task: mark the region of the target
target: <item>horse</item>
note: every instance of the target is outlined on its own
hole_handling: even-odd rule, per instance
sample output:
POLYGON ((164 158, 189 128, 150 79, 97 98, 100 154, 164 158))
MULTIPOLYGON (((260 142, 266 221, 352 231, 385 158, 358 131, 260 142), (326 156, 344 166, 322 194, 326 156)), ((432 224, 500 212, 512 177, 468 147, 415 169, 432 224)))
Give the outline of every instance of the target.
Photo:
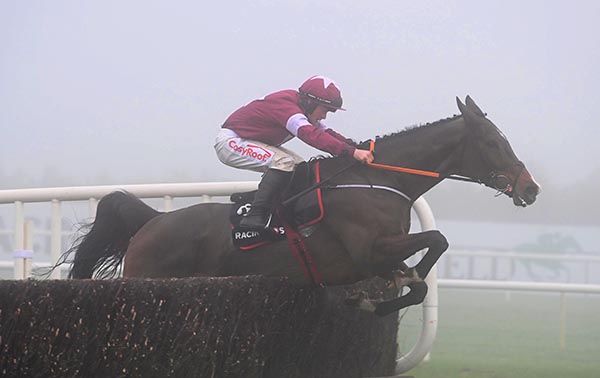
MULTIPOLYGON (((410 289, 407 293, 390 300, 348 299, 348 303, 382 316, 422 302, 427 292, 425 277, 448 246, 447 240, 439 230, 410 233, 410 209, 415 200, 446 178, 456 177, 477 182, 505 194, 517 206, 532 205, 541 188, 514 153, 505 135, 492 123, 468 95, 464 103, 456 97, 460 114, 431 123, 412 127, 364 142, 359 146, 373 149, 377 164, 348 164, 353 160, 348 157, 327 157, 319 160, 322 177, 328 177, 329 185, 322 187, 322 198, 327 214, 303 241, 321 277, 321 284, 328 286, 351 284, 377 276, 410 289), (435 175, 413 174, 386 168, 401 166, 439 174, 435 175), (411 268, 403 262, 420 250, 426 250, 421 260, 411 268)), ((124 277, 156 278, 203 276, 235 276, 256 275, 286 277, 295 285, 307 287, 314 284, 292 255, 286 241, 273 242, 249 252, 241 251, 233 245, 229 220, 232 203, 203 203, 169 212, 156 211, 131 194, 117 191, 102 198, 98 205, 96 217, 88 232, 81 236, 63 256, 73 256, 69 278, 104 278, 121 269, 124 277)))

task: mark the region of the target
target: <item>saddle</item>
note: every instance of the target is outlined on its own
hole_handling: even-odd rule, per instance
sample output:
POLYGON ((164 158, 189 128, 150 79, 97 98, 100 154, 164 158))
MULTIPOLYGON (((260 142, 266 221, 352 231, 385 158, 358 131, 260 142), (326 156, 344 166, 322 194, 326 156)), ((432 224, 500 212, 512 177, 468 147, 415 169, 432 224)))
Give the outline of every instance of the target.
POLYGON ((298 165, 293 174, 289 184, 279 199, 279 203, 274 208, 269 229, 257 231, 239 228, 239 224, 243 216, 247 214, 251 207, 256 191, 237 193, 231 194, 230 199, 233 204, 230 214, 230 220, 232 231, 232 240, 235 246, 241 250, 247 251, 277 241, 284 240, 291 229, 298 230, 305 229, 316 224, 322 220, 324 216, 321 188, 314 189, 284 206, 281 205, 282 200, 289 198, 315 184, 320 182, 320 173, 319 160, 313 162, 305 162, 298 165))

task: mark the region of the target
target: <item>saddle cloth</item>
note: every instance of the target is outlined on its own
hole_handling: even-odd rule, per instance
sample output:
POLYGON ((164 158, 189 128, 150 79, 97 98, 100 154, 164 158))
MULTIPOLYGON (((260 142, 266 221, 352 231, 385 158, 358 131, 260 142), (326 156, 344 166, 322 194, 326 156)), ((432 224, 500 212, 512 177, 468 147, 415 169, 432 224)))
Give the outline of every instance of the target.
MULTIPOLYGON (((250 231, 239 228, 240 220, 249 212, 256 191, 232 194, 230 198, 233 204, 230 216, 232 239, 235 246, 242 250, 247 251, 277 241, 286 239, 286 231, 290 226, 297 229, 317 224, 324 216, 321 188, 317 188, 300 197, 285 207, 279 204, 273 212, 269 230, 250 231)), ((289 198, 312 185, 320 181, 320 175, 319 160, 312 163, 302 163, 297 167, 289 184, 283 195, 278 200, 289 198)))

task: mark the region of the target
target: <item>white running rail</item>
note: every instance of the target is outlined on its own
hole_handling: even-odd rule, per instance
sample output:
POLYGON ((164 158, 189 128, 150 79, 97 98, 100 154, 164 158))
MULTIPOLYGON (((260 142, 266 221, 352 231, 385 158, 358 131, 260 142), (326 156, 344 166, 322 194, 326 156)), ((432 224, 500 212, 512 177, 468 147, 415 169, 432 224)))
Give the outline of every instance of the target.
MULTIPOLYGON (((50 248, 51 259, 53 263, 57 261, 61 253, 61 201, 88 201, 90 217, 95 217, 98 199, 116 190, 125 190, 141 198, 163 198, 165 211, 171 210, 173 197, 201 197, 203 202, 211 201, 211 196, 226 196, 236 192, 255 190, 258 182, 247 181, 245 182, 201 183, 124 185, 42 188, 7 190, 0 190, 0 204, 14 204, 15 212, 14 244, 15 250, 15 279, 27 278, 31 268, 30 260, 31 250, 31 243, 27 243, 31 237, 27 233, 25 218, 25 203, 42 202, 51 202, 51 225, 50 248)), ((60 278, 60 272, 57 268, 52 274, 51 278, 60 278)))

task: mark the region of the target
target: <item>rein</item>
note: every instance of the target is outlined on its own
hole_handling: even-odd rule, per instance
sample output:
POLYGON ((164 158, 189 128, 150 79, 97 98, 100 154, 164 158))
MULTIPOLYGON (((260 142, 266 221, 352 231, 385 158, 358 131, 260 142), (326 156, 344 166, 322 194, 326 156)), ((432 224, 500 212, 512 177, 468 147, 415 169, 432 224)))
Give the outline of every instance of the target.
MULTIPOLYGON (((378 169, 424 176, 436 178, 447 179, 482 184, 486 185, 483 181, 459 175, 449 175, 443 176, 438 172, 414 169, 410 168, 374 163, 367 163, 365 165, 378 169)), ((504 188, 499 188, 496 184, 496 180, 500 178, 509 179, 504 175, 498 175, 493 170, 490 174, 490 187, 494 187, 498 192, 497 196, 511 192, 516 189, 519 179, 525 168, 524 164, 519 160, 513 165, 517 165, 520 167, 519 174, 515 176, 512 185, 509 181, 504 188)), ((374 140, 370 140, 370 146, 369 151, 374 155, 375 142, 374 140)))
MULTIPOLYGON (((486 184, 483 181, 459 175, 443 175, 439 172, 415 169, 411 168, 375 163, 365 163, 366 166, 377 169, 423 176, 427 177, 445 179, 482 184, 486 184)), ((335 177, 359 164, 359 160, 354 162, 338 171, 332 175, 324 179, 320 182, 316 183, 281 202, 281 206, 285 207, 295 200, 316 189, 321 187, 335 177)), ((510 183, 508 183, 505 188, 497 188, 499 195, 510 191, 516 188, 517 183, 524 169, 524 165, 520 160, 515 164, 521 167, 519 174, 515 177, 512 187, 510 183)), ((370 140, 370 144, 369 151, 374 155, 375 144, 375 140, 370 140)), ((496 179, 506 176, 500 175, 496 175, 494 171, 490 175, 490 179, 495 181, 496 179)))
POLYGON ((319 182, 312 185, 298 193, 292 196, 281 202, 281 206, 285 207, 295 200, 316 189, 320 187, 342 173, 352 168, 361 162, 355 161, 349 165, 343 168, 332 175, 324 179, 319 182))
MULTIPOLYGON (((482 184, 483 183, 479 180, 472 179, 468 177, 457 175, 451 175, 443 176, 438 172, 423 170, 409 168, 397 166, 375 163, 366 163, 367 166, 377 169, 411 174, 435 178, 449 179, 482 184)), ((375 145, 375 141, 371 139, 369 151, 374 154, 375 145)))

